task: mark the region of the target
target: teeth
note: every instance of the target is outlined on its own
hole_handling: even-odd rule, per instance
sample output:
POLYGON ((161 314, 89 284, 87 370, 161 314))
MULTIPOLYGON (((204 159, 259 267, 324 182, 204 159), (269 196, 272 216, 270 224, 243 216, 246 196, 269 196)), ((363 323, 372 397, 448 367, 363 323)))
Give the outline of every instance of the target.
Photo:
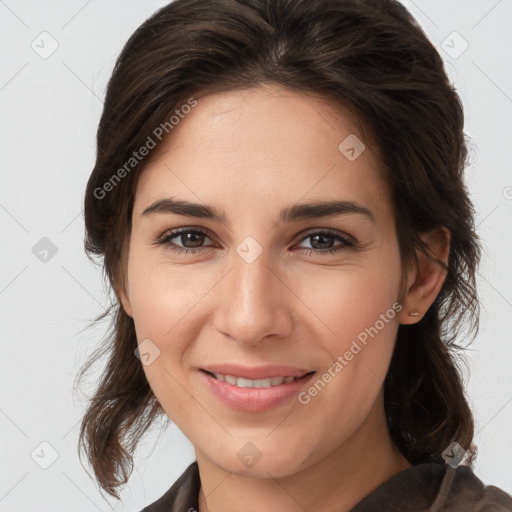
POLYGON ((291 382, 297 378, 293 377, 274 377, 270 378, 253 380, 240 377, 233 376, 214 373, 214 376, 219 380, 240 387, 263 388, 267 388, 273 386, 279 385, 285 383, 291 382))

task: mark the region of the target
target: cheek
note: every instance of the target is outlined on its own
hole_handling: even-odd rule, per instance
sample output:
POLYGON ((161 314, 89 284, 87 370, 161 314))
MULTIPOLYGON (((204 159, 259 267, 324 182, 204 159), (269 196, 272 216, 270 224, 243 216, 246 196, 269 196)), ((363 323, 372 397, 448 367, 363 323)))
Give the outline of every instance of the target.
POLYGON ((128 264, 128 276, 130 299, 138 340, 142 337, 152 337, 156 340, 162 340, 180 326, 181 321, 194 306, 198 290, 190 278, 193 273, 188 270, 171 265, 138 247, 134 244, 128 264))
MULTIPOLYGON (((398 316, 402 306, 397 301, 399 288, 400 268, 399 256, 397 251, 393 257, 383 258, 365 265, 328 272, 318 273, 318 278, 310 281, 308 296, 308 306, 318 314, 322 324, 318 332, 323 347, 330 356, 330 361, 319 373, 319 378, 326 382, 325 391, 321 382, 303 397, 305 403, 311 400, 312 408, 330 406, 336 411, 343 410, 349 415, 341 418, 334 414, 333 421, 340 422, 340 429, 350 416, 356 422, 362 420, 376 398, 385 378, 393 352, 398 326, 398 316), (324 395, 316 401, 316 393, 324 395)), ((302 285, 306 294, 306 279, 302 285)))
POLYGON ((378 322, 378 327, 382 328, 381 315, 390 310, 386 318, 393 321, 384 323, 397 323, 396 314, 398 307, 397 301, 399 288, 400 268, 398 259, 392 261, 388 259, 385 265, 377 263, 330 270, 316 271, 314 275, 305 274, 301 280, 295 280, 297 295, 304 298, 307 305, 318 317, 323 323, 327 333, 332 333, 325 339, 331 339, 341 347, 348 341, 355 338, 366 329, 378 322))
POLYGON ((183 358, 191 347, 191 341, 197 338, 195 323, 191 320, 198 305, 199 292, 190 278, 191 272, 160 262, 152 260, 151 256, 134 248, 128 263, 128 276, 130 300, 137 339, 140 345, 150 339, 154 351, 159 354, 150 364, 143 367, 148 383, 167 414, 174 419, 186 417, 186 412, 190 406, 189 394, 184 393, 184 377, 181 367, 183 358))
MULTIPOLYGON (((188 394, 183 392, 183 383, 187 377, 185 371, 189 355, 193 350, 208 317, 205 310, 206 305, 212 305, 212 300, 208 296, 208 291, 213 289, 219 277, 209 270, 171 264, 161 256, 157 257, 133 243, 128 264, 129 293, 137 339, 139 344, 148 338, 154 344, 159 355, 150 365, 145 365, 143 369, 151 387, 168 414, 179 416, 181 410, 186 410, 188 394)), ((209 354, 202 354, 207 358, 209 354)))

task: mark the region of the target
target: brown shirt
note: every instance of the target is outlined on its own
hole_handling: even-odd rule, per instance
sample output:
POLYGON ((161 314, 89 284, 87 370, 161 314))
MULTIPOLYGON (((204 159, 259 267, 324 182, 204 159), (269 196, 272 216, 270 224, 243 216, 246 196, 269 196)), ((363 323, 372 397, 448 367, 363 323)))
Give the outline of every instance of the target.
MULTIPOLYGON (((413 466, 395 475, 374 490, 360 501, 350 512, 512 512, 512 497, 497 487, 484 485, 474 474, 470 468, 461 465, 454 469, 449 466, 435 463, 426 463, 413 466)), ((194 461, 163 496, 145 508, 140 512, 197 512, 200 480, 197 461, 194 461)))

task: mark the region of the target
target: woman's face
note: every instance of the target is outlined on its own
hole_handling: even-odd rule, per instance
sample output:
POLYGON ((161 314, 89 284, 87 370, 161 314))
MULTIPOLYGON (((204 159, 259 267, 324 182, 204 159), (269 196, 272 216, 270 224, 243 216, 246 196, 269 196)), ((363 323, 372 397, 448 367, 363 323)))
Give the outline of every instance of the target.
POLYGON ((194 445, 198 457, 206 458, 224 470, 241 474, 286 476, 316 463, 329 454, 342 453, 361 435, 383 429, 382 386, 390 362, 400 318, 398 299, 401 267, 389 189, 377 172, 378 161, 348 115, 322 99, 277 87, 259 88, 204 96, 174 127, 161 153, 143 172, 137 185, 127 267, 127 288, 123 298, 124 309, 133 317, 145 373, 153 391, 165 412, 194 445), (236 377, 277 377, 272 381, 256 382, 264 389, 242 387, 255 384, 244 380, 224 382, 206 374, 205 368, 236 377), (313 372, 298 380, 279 384, 279 378, 313 372), (313 209, 303 205, 338 202, 338 207, 313 209), (173 205, 171 200, 198 206, 173 205), (228 363, 230 368, 211 368, 228 363), (288 367, 272 369, 269 364, 288 367))

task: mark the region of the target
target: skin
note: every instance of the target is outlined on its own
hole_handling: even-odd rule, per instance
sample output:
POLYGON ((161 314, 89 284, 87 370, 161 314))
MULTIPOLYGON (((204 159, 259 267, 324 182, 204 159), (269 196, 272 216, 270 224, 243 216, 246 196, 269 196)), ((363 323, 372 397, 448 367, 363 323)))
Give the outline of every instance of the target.
MULTIPOLYGON (((202 483, 199 512, 262 511, 346 511, 390 477, 411 466, 391 441, 384 414, 383 382, 389 366, 399 324, 419 322, 440 291, 446 273, 421 254, 419 269, 402 269, 389 188, 378 172, 378 159, 348 112, 316 96, 268 85, 241 91, 211 94, 198 98, 198 104, 175 128, 140 176, 136 189, 125 281, 117 293, 127 314, 134 319, 138 342, 150 338, 161 354, 144 369, 150 385, 165 412, 194 445, 202 483), (275 363, 325 372, 365 328, 372 326, 399 298, 403 309, 306 405, 295 400, 267 412, 238 412, 219 402, 204 385, 197 369, 203 365, 228 361, 250 366, 275 363), (354 200, 373 211, 375 223, 357 213, 279 223, 278 214, 283 208, 310 200, 354 200), (226 214, 227 225, 212 220, 167 213, 141 214, 153 202, 170 196, 215 207, 226 214), (200 228, 209 234, 195 244, 177 235, 169 243, 195 251, 183 255, 154 242, 171 228, 200 228), (324 247, 344 247, 334 235, 319 245, 309 236, 328 228, 356 242, 357 249, 346 248, 329 255, 324 247), (366 149, 355 161, 349 161, 337 147, 351 133, 366 143, 366 149), (250 264, 235 251, 248 235, 256 240, 263 252, 250 264), (257 447, 262 457, 249 468, 236 455, 248 441, 257 447), (399 296, 402 271, 407 276, 404 296, 399 296), (324 254, 308 254, 308 249, 324 250, 324 254), (420 315, 412 317, 407 314, 415 309, 420 315)), ((441 259, 447 261, 450 240, 445 229, 424 237, 441 259)))

